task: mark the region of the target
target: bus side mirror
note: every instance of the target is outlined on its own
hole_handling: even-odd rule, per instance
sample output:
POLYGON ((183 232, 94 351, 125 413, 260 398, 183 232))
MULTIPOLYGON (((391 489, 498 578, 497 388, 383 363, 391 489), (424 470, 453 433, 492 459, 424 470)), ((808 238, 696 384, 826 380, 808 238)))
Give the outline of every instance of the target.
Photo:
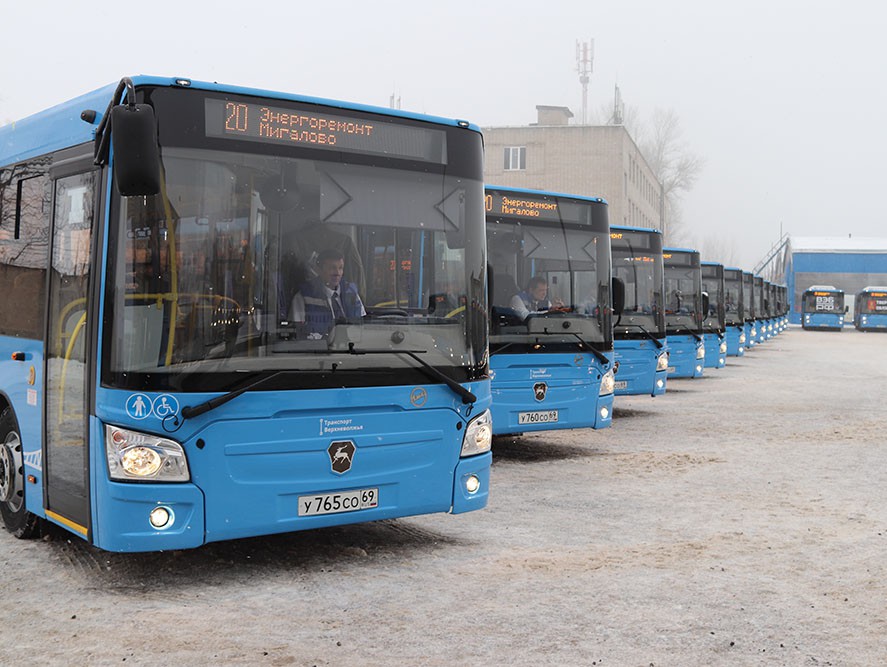
POLYGON ((149 104, 123 104, 111 107, 110 126, 114 165, 114 177, 117 188, 123 196, 144 196, 155 195, 160 192, 160 160, 154 111, 149 104))
POLYGON ((846 307, 845 305, 845 309, 844 312, 847 313, 849 312, 849 305, 847 305, 846 307))
POLYGON ((625 285, 623 280, 614 276, 611 280, 612 303, 614 314, 619 315, 623 312, 625 305, 625 285))
POLYGON ((703 291, 702 294, 702 309, 703 317, 707 317, 708 315, 710 304, 710 298, 708 293, 703 291))

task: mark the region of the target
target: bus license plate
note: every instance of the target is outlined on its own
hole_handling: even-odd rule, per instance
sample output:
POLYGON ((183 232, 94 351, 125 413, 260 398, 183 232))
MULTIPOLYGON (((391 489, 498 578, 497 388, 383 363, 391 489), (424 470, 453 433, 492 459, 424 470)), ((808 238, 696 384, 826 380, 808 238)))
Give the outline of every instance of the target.
POLYGON ((312 516, 355 511, 378 507, 378 488, 368 488, 350 491, 302 496, 298 497, 298 516, 312 516))
POLYGON ((551 410, 547 411, 522 412, 518 414, 520 424, 554 423, 558 421, 558 410, 551 410))
POLYGON ((614 384, 614 389, 627 389, 628 383, 627 379, 626 381, 616 381, 614 384))

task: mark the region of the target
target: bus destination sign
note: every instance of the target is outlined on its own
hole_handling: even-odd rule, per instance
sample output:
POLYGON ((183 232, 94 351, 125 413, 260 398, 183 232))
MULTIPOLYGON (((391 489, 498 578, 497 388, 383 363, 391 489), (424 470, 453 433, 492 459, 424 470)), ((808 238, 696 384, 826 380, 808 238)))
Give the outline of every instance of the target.
POLYGON ((303 147, 343 152, 376 155, 446 164, 446 134, 443 130, 418 127, 364 117, 339 115, 316 110, 277 107, 256 103, 207 98, 205 102, 205 131, 207 137, 218 137, 280 145, 303 147))
POLYGON ((485 207, 487 215, 526 219, 532 221, 541 221, 562 223, 591 224, 591 202, 580 202, 556 197, 535 195, 530 193, 514 192, 498 192, 494 190, 487 190, 485 197, 485 207))

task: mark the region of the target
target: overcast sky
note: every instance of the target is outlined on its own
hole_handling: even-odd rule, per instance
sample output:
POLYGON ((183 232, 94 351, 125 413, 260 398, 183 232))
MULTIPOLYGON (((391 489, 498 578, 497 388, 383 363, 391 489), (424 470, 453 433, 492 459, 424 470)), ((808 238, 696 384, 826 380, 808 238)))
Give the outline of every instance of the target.
POLYGON ((698 182, 683 199, 684 219, 690 239, 705 250, 721 238, 733 257, 705 257, 714 260, 733 260, 750 270, 783 232, 801 236, 887 236, 882 209, 887 141, 887 33, 887 9, 875 2, 769 1, 654 0, 597 2, 448 0, 439 2, 371 0, 214 2, 158 1, 147 3, 6 2, 0 12, 0 123, 19 118, 128 75, 143 73, 223 82, 387 106, 392 92, 401 98, 404 109, 466 119, 483 126, 534 123, 536 104, 569 106, 579 118, 582 96, 575 65, 576 42, 594 39, 595 51, 588 103, 592 111, 611 101, 617 82, 625 102, 645 117, 656 108, 672 109, 680 119, 688 149, 706 160, 698 182))

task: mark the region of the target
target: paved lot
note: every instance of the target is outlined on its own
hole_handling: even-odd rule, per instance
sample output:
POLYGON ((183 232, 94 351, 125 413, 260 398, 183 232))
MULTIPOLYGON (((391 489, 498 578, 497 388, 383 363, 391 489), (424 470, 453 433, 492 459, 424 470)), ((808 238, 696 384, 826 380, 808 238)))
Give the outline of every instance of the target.
POLYGON ((194 551, 127 555, 101 552, 59 532, 42 541, 19 541, 0 533, 0 664, 271 665, 875 665, 887 663, 887 418, 887 335, 790 331, 704 379, 671 382, 666 397, 618 399, 613 429, 574 431, 498 442, 494 448, 493 495, 488 510, 459 516, 439 515, 213 545, 194 551))

